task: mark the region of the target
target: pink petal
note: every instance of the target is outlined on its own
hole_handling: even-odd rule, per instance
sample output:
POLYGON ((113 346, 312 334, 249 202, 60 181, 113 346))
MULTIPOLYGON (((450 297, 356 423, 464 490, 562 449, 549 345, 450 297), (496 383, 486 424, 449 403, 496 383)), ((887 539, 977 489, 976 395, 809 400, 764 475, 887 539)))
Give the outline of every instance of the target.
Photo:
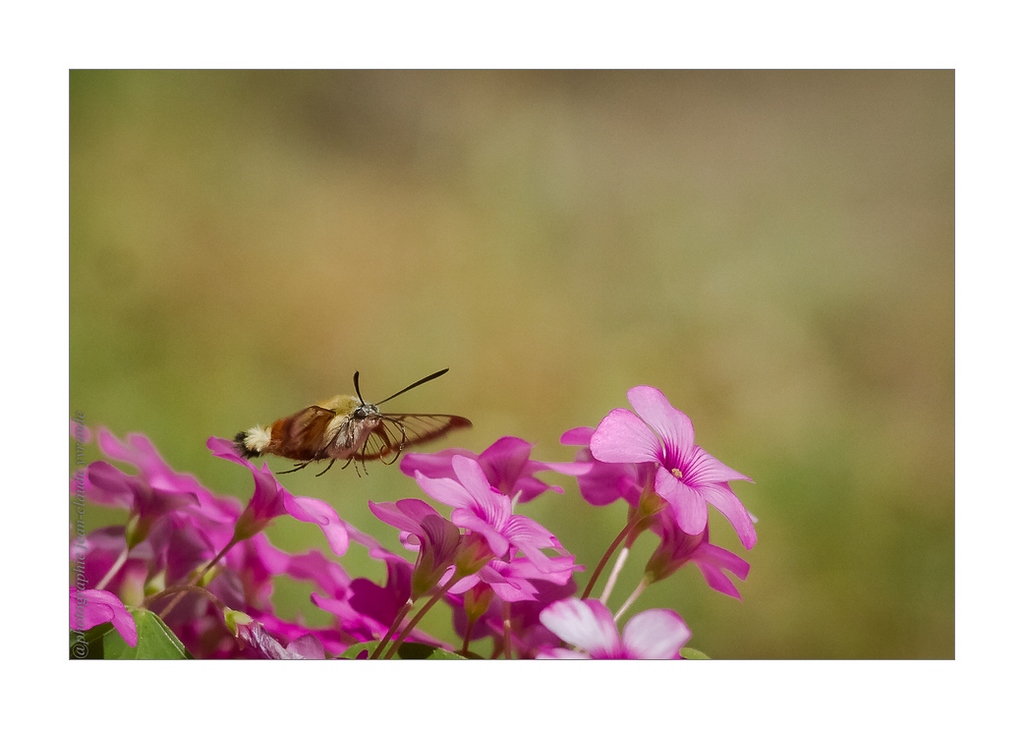
POLYGON ((692 487, 709 483, 723 483, 734 480, 740 480, 753 481, 748 477, 727 466, 696 445, 692 450, 685 468, 684 478, 692 487))
POLYGON ((349 540, 348 533, 344 523, 339 518, 335 510, 323 501, 309 497, 293 496, 282 489, 284 496, 284 503, 288 514, 299 521, 316 524, 323 532, 331 549, 335 554, 340 556, 345 554, 348 548, 349 540))
POLYGON ((406 476, 415 477, 415 472, 419 471, 429 478, 454 477, 454 472, 451 466, 451 460, 454 455, 460 455, 475 458, 475 454, 471 451, 463 449, 448 449, 433 453, 407 453, 401 460, 400 469, 406 476))
POLYGON ((564 445, 589 446, 590 441, 595 429, 588 426, 583 426, 571 429, 563 434, 560 439, 560 443, 564 445))
POLYGON ((551 648, 541 650, 536 657, 538 659, 581 659, 585 660, 591 658, 589 654, 563 648, 551 648))
POLYGON ((688 534, 701 534, 707 524, 707 505, 701 491, 687 486, 665 469, 659 468, 655 477, 655 491, 668 501, 675 517, 676 522, 683 531, 688 534))
POLYGON ((661 609, 651 609, 634 616, 623 628, 622 641, 629 654, 635 657, 645 659, 662 659, 679 658, 679 650, 690 638, 691 632, 680 617, 671 610, 661 609))
POLYGON ((662 447, 657 438, 637 415, 625 409, 614 409, 601 422, 591 438, 590 449, 596 459, 609 463, 626 463, 657 462, 661 459, 662 447))
POLYGON ((575 598, 567 598, 550 605, 542 611, 539 617, 542 624, 561 639, 590 653, 600 652, 610 654, 616 653, 620 645, 617 628, 612 615, 608 608, 595 599, 582 600, 575 598))
POLYGON ((460 482, 473 499, 476 505, 476 511, 490 524, 501 531, 511 513, 511 498, 495 490, 490 484, 479 463, 471 459, 456 455, 452 460, 452 465, 460 482))
POLYGON ((79 591, 70 587, 70 626, 72 630, 84 631, 96 625, 111 622, 114 628, 129 646, 135 647, 137 643, 137 630, 133 618, 122 602, 113 594, 105 590, 87 590, 79 591))
POLYGON ((422 490, 434 499, 444 504, 458 508, 472 508, 476 503, 463 485, 451 478, 431 478, 418 471, 413 476, 422 490))
POLYGON ((669 450, 682 455, 688 453, 694 442, 694 431, 691 421, 685 414, 674 408, 660 390, 649 386, 637 386, 628 391, 627 397, 639 416, 661 436, 669 450))
POLYGON ((482 519, 469 509, 459 508, 452 511, 451 522, 457 526, 465 528, 484 537, 495 557, 503 559, 508 552, 510 544, 507 538, 486 521, 482 519))
POLYGON ((509 492, 528 462, 533 445, 522 439, 505 435, 483 451, 479 457, 479 462, 483 468, 484 472, 493 476, 489 481, 493 486, 504 493, 509 492))
POLYGON ((701 494, 707 501, 721 512, 735 529, 742 545, 748 549, 753 548, 757 538, 752 519, 744 506, 727 485, 715 483, 701 486, 699 490, 701 494))
POLYGON ((371 513, 381 521, 400 530, 410 532, 419 535, 421 532, 421 526, 419 521, 412 517, 395 503, 378 503, 369 501, 368 504, 371 513))

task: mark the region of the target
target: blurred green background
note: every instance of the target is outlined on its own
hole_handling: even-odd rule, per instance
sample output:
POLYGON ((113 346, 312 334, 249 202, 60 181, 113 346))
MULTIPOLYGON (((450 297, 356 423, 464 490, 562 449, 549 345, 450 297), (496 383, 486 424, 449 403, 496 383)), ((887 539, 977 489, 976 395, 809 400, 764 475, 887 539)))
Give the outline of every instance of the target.
MULTIPOLYGON (((741 603, 709 590, 692 567, 649 589, 633 610, 669 606, 695 631, 690 644, 717 658, 952 658, 954 654, 954 76, 952 71, 763 72, 242 72, 72 71, 70 77, 70 409, 116 433, 145 432, 175 468, 192 472, 214 489, 246 499, 253 484, 242 470, 209 455, 204 441, 291 414, 307 404, 350 389, 357 368, 364 396, 377 401, 433 370, 450 367, 449 374, 388 404, 396 411, 453 412, 475 421, 437 446, 482 449, 504 434, 528 439, 541 460, 571 460, 558 436, 572 426, 594 425, 638 383, 657 386, 694 421, 698 444, 756 481, 734 489, 759 520, 757 545, 748 554, 716 511, 711 537, 752 562, 741 603)), ((395 533, 372 518, 365 503, 423 495, 396 467, 370 466, 369 478, 336 469, 317 479, 312 468, 283 478, 291 491, 328 500, 343 518, 397 547, 395 533)), ((624 521, 622 505, 596 509, 583 503, 570 478, 552 477, 567 489, 519 508, 553 530, 582 563, 593 566, 624 521)), ((274 544, 290 550, 327 549, 319 529, 280 519, 268 532, 274 544)), ((307 601, 311 586, 280 581, 274 598, 285 618, 301 612, 312 625, 325 620, 307 601)), ((610 603, 616 608, 632 590, 655 541, 640 540, 610 603)), ((355 545, 341 561, 352 574, 381 578, 383 570, 355 545)), ((443 610, 426 627, 448 638, 443 610)), ((96 508, 90 529, 117 517, 96 508)))

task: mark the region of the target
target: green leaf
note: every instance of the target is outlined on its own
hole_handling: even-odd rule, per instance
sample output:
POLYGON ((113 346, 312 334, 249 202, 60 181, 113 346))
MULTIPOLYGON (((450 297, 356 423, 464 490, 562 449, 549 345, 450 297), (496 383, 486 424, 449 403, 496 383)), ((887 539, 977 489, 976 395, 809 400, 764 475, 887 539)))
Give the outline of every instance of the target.
MULTIPOLYGON (((463 656, 444 650, 435 646, 417 643, 406 642, 400 646, 393 659, 418 660, 464 660, 463 656)), ((366 642, 353 645, 342 654, 341 658, 357 658, 359 654, 365 651, 368 658, 376 648, 378 642, 366 642)))
POLYGON ((139 608, 129 608, 136 626, 138 638, 136 647, 129 646, 109 623, 97 626, 86 632, 84 640, 88 650, 84 652, 81 647, 76 648, 76 636, 72 635, 71 658, 116 659, 173 659, 192 658, 185 647, 157 615, 147 610, 139 608))
POLYGON ((683 647, 680 651, 681 657, 685 659, 710 659, 710 657, 702 652, 693 648, 683 647))

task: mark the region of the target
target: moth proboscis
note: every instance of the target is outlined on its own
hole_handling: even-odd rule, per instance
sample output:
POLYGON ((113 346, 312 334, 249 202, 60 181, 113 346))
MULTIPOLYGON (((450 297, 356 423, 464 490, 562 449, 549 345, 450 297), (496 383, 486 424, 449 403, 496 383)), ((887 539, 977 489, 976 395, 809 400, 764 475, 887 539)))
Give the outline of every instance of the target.
POLYGON ((421 379, 379 402, 367 404, 362 398, 359 387, 359 371, 355 372, 353 380, 356 395, 341 395, 305 408, 290 416, 276 420, 270 427, 257 426, 238 433, 234 439, 237 452, 245 458, 273 455, 298 461, 295 467, 278 475, 299 471, 314 462, 330 459, 328 466, 316 476, 323 475, 338 460, 344 460, 346 468, 353 460, 362 464, 365 472, 367 461, 379 460, 392 465, 406 448, 438 439, 453 430, 470 427, 472 423, 464 417, 447 414, 398 414, 382 413, 378 406, 447 372, 446 368, 421 379))

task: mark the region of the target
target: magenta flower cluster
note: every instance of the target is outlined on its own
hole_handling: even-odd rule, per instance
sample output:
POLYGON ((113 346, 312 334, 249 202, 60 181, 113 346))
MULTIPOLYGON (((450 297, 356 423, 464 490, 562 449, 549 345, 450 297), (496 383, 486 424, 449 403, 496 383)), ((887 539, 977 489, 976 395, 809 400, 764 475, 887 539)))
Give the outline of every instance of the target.
POLYGON ((72 538, 72 558, 77 576, 70 590, 71 640, 107 623, 129 647, 141 641, 135 620, 144 612, 157 616, 193 657, 331 658, 391 658, 409 644, 432 646, 451 655, 518 658, 679 658, 692 632, 672 609, 652 609, 625 617, 644 589, 692 562, 713 590, 740 599, 734 580, 747 578, 748 562, 709 541, 708 504, 720 511, 748 550, 756 543, 754 521, 728 483, 748 479, 695 445, 692 422, 653 387, 638 386, 627 393, 634 410, 614 409, 595 428, 579 427, 564 433, 562 443, 578 448, 572 463, 532 461, 530 442, 505 436, 479 454, 454 448, 431 454, 406 454, 400 470, 415 480, 427 498, 368 504, 371 515, 398 531, 397 553, 341 519, 327 502, 291 494, 264 463, 260 468, 235 454, 231 441, 211 437, 206 444, 213 454, 248 470, 255 488, 247 504, 213 493, 192 476, 173 471, 146 437, 134 433, 122 441, 100 428, 96 444, 107 459, 127 465, 126 471, 102 459, 77 472, 71 482, 72 495, 127 512, 124 522, 72 538), (545 471, 574 477, 585 500, 596 507, 625 502, 625 525, 593 568, 587 567, 545 526, 515 511, 519 505, 539 497, 556 498, 563 490, 538 478, 545 471), (327 627, 312 628, 277 611, 272 600, 274 579, 284 577, 311 585, 311 602, 329 616, 327 627), (330 550, 291 554, 272 545, 263 530, 278 516, 317 525, 330 550), (614 614, 608 604, 615 582, 638 537, 649 530, 658 538, 639 584, 614 614), (353 541, 386 566, 383 584, 348 574, 342 560, 353 541), (419 620, 431 609, 450 610, 455 640, 450 642, 422 631, 419 620), (600 597, 591 597, 602 575, 605 581, 600 597))

